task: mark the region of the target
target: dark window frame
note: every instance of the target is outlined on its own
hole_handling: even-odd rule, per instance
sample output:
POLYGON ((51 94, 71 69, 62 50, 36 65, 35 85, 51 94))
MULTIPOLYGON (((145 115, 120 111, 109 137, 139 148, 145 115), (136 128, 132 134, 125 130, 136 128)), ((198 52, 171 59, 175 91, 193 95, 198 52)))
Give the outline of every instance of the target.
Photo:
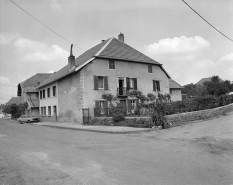
POLYGON ((53 86, 53 97, 55 97, 57 93, 56 92, 56 86, 57 85, 53 86))
POLYGON ((108 76, 94 76, 94 90, 109 90, 108 80, 108 76), (104 80, 103 81, 102 84, 103 82, 103 87, 100 88, 100 85, 99 80, 100 78, 104 80))

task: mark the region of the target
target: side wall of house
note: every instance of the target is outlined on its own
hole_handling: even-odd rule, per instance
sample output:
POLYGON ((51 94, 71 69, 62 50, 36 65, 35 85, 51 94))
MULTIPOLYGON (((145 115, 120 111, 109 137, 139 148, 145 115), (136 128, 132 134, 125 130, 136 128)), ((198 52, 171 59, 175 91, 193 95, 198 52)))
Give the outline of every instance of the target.
POLYGON ((83 98, 83 73, 84 72, 80 71, 75 73, 60 80, 59 80, 58 84, 59 88, 58 93, 59 98, 58 102, 59 106, 58 112, 59 110, 59 121, 66 121, 77 122, 78 124, 82 124, 82 118, 83 98))
POLYGON ((45 98, 43 98, 41 99, 39 95, 40 101, 40 106, 39 110, 40 114, 40 120, 43 121, 56 121, 58 116, 59 116, 58 105, 58 85, 56 81, 55 83, 53 83, 43 87, 44 88, 40 88, 40 92, 41 91, 45 90, 45 98), (53 96, 53 86, 56 86, 56 92, 55 96, 53 96), (49 87, 50 89, 50 97, 48 97, 47 90, 49 87), (49 107, 51 107, 51 114, 49 114, 49 107), (41 110, 45 108, 46 112, 45 112, 41 110))
POLYGON ((182 100, 181 89, 171 89, 171 95, 170 93, 171 97, 171 100, 174 101, 181 101, 182 100))
POLYGON ((91 116, 95 115, 93 109, 95 106, 95 100, 101 100, 102 93, 110 93, 115 96, 117 95, 118 81, 118 77, 122 77, 137 78, 137 89, 141 91, 145 95, 152 93, 156 95, 159 93, 153 91, 153 80, 157 80, 160 81, 160 93, 165 94, 169 94, 169 80, 167 76, 163 70, 157 65, 153 65, 153 73, 148 73, 148 64, 136 63, 132 62, 120 61, 115 61, 115 69, 109 69, 109 61, 104 59, 95 59, 94 61, 85 66, 84 71, 84 106, 90 109, 91 116), (109 90, 94 90, 94 76, 108 76, 108 84, 109 90))

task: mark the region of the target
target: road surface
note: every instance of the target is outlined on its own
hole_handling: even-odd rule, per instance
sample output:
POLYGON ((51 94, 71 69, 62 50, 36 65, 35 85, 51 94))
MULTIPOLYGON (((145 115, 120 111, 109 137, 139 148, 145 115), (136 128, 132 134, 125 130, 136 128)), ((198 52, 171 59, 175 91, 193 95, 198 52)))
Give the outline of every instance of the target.
POLYGON ((28 124, 19 124, 15 122, 0 119, 0 185, 12 184, 25 185, 70 185, 133 185, 172 185, 176 184, 181 185, 233 185, 233 114, 229 114, 218 118, 164 130, 159 130, 147 133, 133 134, 110 134, 58 129, 28 124))

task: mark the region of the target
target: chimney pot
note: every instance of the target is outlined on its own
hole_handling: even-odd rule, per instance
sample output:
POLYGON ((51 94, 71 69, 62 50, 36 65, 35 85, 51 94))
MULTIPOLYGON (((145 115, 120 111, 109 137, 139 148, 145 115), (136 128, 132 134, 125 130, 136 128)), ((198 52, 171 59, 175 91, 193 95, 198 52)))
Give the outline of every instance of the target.
POLYGON ((73 71, 75 68, 75 56, 73 56, 72 52, 73 44, 71 44, 70 52, 70 56, 68 58, 68 62, 69 72, 73 71))
POLYGON ((102 40, 103 43, 105 40, 102 40))
POLYGON ((119 40, 123 42, 124 42, 124 34, 120 33, 118 36, 118 40, 119 40))

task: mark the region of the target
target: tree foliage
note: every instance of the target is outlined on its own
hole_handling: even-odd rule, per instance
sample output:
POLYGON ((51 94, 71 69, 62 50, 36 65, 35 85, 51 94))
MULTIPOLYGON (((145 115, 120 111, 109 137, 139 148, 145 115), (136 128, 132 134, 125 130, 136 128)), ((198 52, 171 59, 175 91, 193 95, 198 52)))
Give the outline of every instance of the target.
POLYGON ((27 107, 27 103, 22 103, 18 105, 14 103, 14 104, 9 105, 5 105, 4 110, 3 108, 3 112, 7 114, 11 114, 12 118, 17 118, 21 116, 23 113, 24 115, 25 110, 27 107))

